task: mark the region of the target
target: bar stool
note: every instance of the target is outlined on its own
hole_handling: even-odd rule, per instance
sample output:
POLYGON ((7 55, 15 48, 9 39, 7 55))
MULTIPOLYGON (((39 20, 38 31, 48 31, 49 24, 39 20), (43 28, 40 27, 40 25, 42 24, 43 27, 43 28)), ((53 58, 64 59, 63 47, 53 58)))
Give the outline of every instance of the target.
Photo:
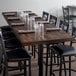
MULTIPOLYGON (((20 66, 17 67, 17 69, 21 69, 21 68, 24 69, 24 76, 26 76, 27 74, 26 72, 27 69, 26 68, 27 68, 27 65, 29 69, 29 76, 31 76, 31 56, 29 54, 26 49, 24 49, 24 47, 22 47, 21 43, 19 42, 19 40, 17 40, 17 38, 16 39, 8 39, 8 40, 4 40, 2 33, 0 33, 1 34, 1 45, 2 45, 2 52, 4 53, 2 55, 3 55, 3 76, 8 76, 9 66, 8 66, 8 62, 23 62, 23 66, 20 65, 20 66), (27 62, 29 63, 27 64, 27 62), (7 49, 9 49, 7 50, 7 49), (8 51, 9 50, 9 51, 8 51)), ((15 70, 16 70, 16 69, 15 70)))
MULTIPOLYGON (((58 44, 60 45, 56 44, 58 45, 54 45, 50 47, 51 50, 57 52, 57 53, 60 57, 60 61, 59 70, 58 70, 59 72, 59 76, 62 76, 62 72, 63 68, 62 70, 62 64, 65 63, 66 65, 65 61, 65 57, 68 57, 69 61, 68 62, 69 68, 64 67, 66 68, 64 68, 65 72, 65 76, 66 76, 66 70, 69 70, 69 76, 71 76, 71 71, 72 71, 76 72, 76 70, 75 70, 71 68, 71 62, 72 64, 71 59, 72 56, 76 56, 76 48, 72 46, 68 45, 58 44)), ((51 66, 50 65, 51 68, 50 69, 53 67, 51 66)), ((52 71, 51 69, 50 72, 52 71)), ((51 63, 52 63, 52 62, 51 61, 51 63)))
MULTIPOLYGON (((47 45, 47 48, 46 59, 43 63, 45 64, 45 76, 47 76, 48 72, 48 66, 51 66, 51 64, 49 64, 49 59, 51 55, 51 51, 49 47, 50 45, 47 45), (50 55, 50 56, 49 57, 49 55, 50 55)), ((63 31, 68 32, 69 24, 67 22, 60 20, 59 27, 59 29, 60 27, 63 31)), ((59 63, 59 58, 60 58, 58 54, 54 52, 52 54, 52 59, 53 61, 52 66, 55 65, 57 65, 58 67, 59 63)), ((62 43, 56 43, 59 44, 64 44, 64 42, 62 43)), ((51 45, 51 46, 52 46, 53 45, 51 45)), ((65 64, 64 63, 64 65, 65 65, 65 64)))

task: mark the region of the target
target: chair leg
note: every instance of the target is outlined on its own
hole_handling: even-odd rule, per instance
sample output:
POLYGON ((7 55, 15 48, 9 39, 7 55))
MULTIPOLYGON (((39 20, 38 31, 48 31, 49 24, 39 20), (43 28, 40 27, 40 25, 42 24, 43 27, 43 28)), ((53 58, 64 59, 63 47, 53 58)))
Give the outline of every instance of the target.
POLYGON ((50 62, 50 76, 54 75, 53 74, 52 69, 52 59, 53 55, 52 57, 53 52, 51 50, 50 62))
POLYGON ((54 52, 53 56, 54 60, 54 63, 56 63, 56 56, 54 52))
POLYGON ((47 76, 48 72, 48 57, 49 53, 50 49, 49 51, 49 46, 47 44, 47 49, 46 58, 45 69, 45 76, 47 76))
POLYGON ((27 76, 27 68, 26 61, 24 61, 24 76, 27 76))
POLYGON ((58 54, 57 55, 57 66, 59 66, 59 58, 60 58, 58 54))
POLYGON ((62 76, 62 57, 60 57, 60 67, 59 72, 59 76, 62 76))
POLYGON ((34 48, 35 47, 31 46, 32 50, 31 48, 32 52, 32 57, 34 54, 34 48))
POLYGON ((71 76, 71 56, 69 56, 69 76, 71 76))
POLYGON ((36 51, 35 46, 34 44, 33 48, 34 54, 34 58, 36 58, 35 49, 36 51))
POLYGON ((63 60, 64 68, 65 76, 67 76, 66 73, 66 67, 65 62, 65 58, 63 56, 63 60))
POLYGON ((3 68, 2 72, 2 76, 8 76, 8 66, 3 64, 2 70, 3 68))
POLYGON ((22 61, 19 61, 18 63, 18 67, 20 70, 21 72, 22 70, 22 61))
POLYGON ((29 76, 31 76, 31 59, 29 59, 29 76))
POLYGON ((28 46, 28 50, 30 50, 30 46, 28 46))

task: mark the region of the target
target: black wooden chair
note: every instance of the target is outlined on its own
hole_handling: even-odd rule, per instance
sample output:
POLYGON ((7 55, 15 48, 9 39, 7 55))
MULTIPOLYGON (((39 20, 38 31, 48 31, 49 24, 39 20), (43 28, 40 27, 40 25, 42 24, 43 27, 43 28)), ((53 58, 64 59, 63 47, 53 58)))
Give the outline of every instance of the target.
MULTIPOLYGON (((46 60, 44 60, 45 68, 45 76, 47 76, 48 72, 48 66, 51 66, 51 64, 49 64, 50 54, 51 56, 51 51, 49 51, 50 48, 49 47, 50 45, 47 45, 47 51, 46 56, 46 60)), ((66 32, 68 32, 68 30, 69 26, 67 22, 60 20, 59 27, 60 28, 62 28, 60 29, 66 32)), ((52 53, 52 57, 53 63, 52 64, 53 66, 56 65, 58 66, 59 64, 59 55, 58 57, 57 53, 53 52, 55 53, 52 53)), ((56 43, 59 44, 64 44, 64 42, 62 43, 56 43)), ((53 45, 51 45, 51 46, 52 46, 53 45)), ((64 65, 65 65, 65 64, 64 63, 64 65)))
MULTIPOLYGON (((9 62, 17 62, 18 64, 17 67, 10 67, 13 68, 12 70, 18 70, 18 69, 21 70, 21 69, 24 69, 24 76, 26 76, 27 73, 26 74, 27 70, 26 69, 27 69, 27 65, 29 69, 29 76, 31 76, 31 56, 29 54, 26 49, 24 49, 24 47, 22 46, 21 42, 16 37, 12 39, 11 39, 11 36, 8 35, 3 35, 8 33, 3 33, 3 34, 1 33, 1 45, 2 45, 2 52, 4 53, 2 55, 3 56, 3 76, 8 76, 8 73, 10 69, 9 69, 9 66, 8 65, 9 62), (9 36, 9 37, 6 37, 6 36, 9 36), (28 64, 27 64, 28 61, 28 64), (23 63, 22 62, 23 62, 23 63)), ((14 33, 13 34, 14 34, 14 33)), ((14 35, 15 36, 15 35, 14 35)))
POLYGON ((59 27, 60 28, 66 32, 70 31, 69 30, 69 24, 67 22, 60 20, 59 27))
POLYGON ((49 19, 49 23, 52 24, 56 25, 57 21, 57 17, 56 16, 50 15, 49 19))
POLYGON ((67 7, 63 7, 62 5, 63 17, 64 21, 69 23, 69 17, 70 19, 69 13, 69 9, 67 7))
MULTIPOLYGON (((69 76, 71 76, 71 71, 72 71, 76 72, 76 70, 72 69, 71 64, 72 64, 71 59, 72 56, 76 56, 76 48, 72 46, 68 45, 58 44, 51 46, 50 50, 51 48, 51 51, 57 52, 58 56, 59 54, 60 59, 58 60, 60 60, 59 63, 60 61, 59 66, 59 70, 58 70, 59 72, 59 76, 62 76, 62 72, 63 68, 62 70, 62 64, 65 63, 65 67, 64 68, 65 72, 65 76, 68 76, 66 74, 66 70, 69 70, 69 76), (66 63, 64 62, 66 62, 66 58, 64 57, 68 57, 68 62, 67 62, 69 66, 69 68, 66 67, 66 63)), ((52 67, 50 65, 50 73, 52 71, 52 67)), ((51 64, 52 66, 52 62, 51 60, 51 64)), ((51 55, 51 57, 52 57, 52 56, 51 55)))
MULTIPOLYGON (((59 43, 51 46, 50 54, 51 56, 50 56, 51 58, 50 58, 50 64, 48 64, 48 53, 47 53, 47 57, 46 57, 45 69, 47 70, 45 71, 45 76, 47 76, 47 72, 48 72, 48 66, 50 66, 50 75, 52 75, 53 74, 54 75, 53 71, 59 71, 60 74, 59 76, 61 76, 61 74, 62 72, 61 71, 64 70, 65 73, 65 76, 66 76, 66 70, 67 69, 64 62, 66 62, 65 57, 68 56, 70 57, 69 60, 67 61, 69 63, 69 69, 68 69, 69 70, 69 76, 71 76, 71 73, 70 72, 71 72, 71 70, 72 70, 76 72, 76 70, 70 69, 71 67, 70 66, 71 66, 71 62, 73 61, 70 59, 71 58, 71 56, 76 56, 76 48, 75 47, 72 47, 72 45, 73 43, 76 43, 75 37, 76 38, 76 27, 74 26, 72 27, 72 35, 75 38, 70 42, 70 45, 64 45, 64 42, 63 43, 59 43), (53 54, 55 59, 55 57, 58 65, 58 66, 60 66, 60 69, 55 70, 55 69, 52 71, 52 66, 55 64, 53 63, 54 59, 53 59, 53 54), (64 65, 64 69, 62 69, 62 63, 64 65), (55 56, 56 53, 56 56, 55 56), (56 52, 56 51, 58 51, 56 52), (59 60, 61 60, 59 61, 59 60)), ((62 21, 62 20, 60 20, 59 28, 61 28, 62 30, 68 33, 69 25, 68 22, 62 21)), ((47 52, 49 52, 49 49, 48 50, 47 52)), ((48 47, 48 48, 50 48, 48 47)))
POLYGON ((72 35, 74 39, 73 42, 72 40, 70 45, 71 47, 73 43, 76 43, 76 27, 74 25, 72 28, 72 35))
POLYGON ((44 10, 42 14, 42 18, 44 21, 48 21, 49 17, 49 13, 45 11, 44 10))
POLYGON ((76 15, 71 12, 74 12, 74 8, 73 11, 69 11, 71 10, 67 7, 63 7, 62 5, 63 17, 64 21, 67 22, 68 22, 69 26, 69 30, 72 30, 72 25, 73 27, 75 22, 76 16, 76 15))

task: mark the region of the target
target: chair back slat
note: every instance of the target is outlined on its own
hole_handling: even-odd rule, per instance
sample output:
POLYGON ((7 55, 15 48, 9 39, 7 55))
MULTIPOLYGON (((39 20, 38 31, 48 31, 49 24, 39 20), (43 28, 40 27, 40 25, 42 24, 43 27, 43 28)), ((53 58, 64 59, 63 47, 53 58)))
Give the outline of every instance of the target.
POLYGON ((57 17, 56 17, 52 15, 50 15, 49 22, 51 24, 55 24, 56 26, 57 21, 57 17))
POLYGON ((67 22, 60 20, 59 28, 60 28, 66 32, 68 32, 69 26, 69 24, 67 22))
POLYGON ((65 7, 62 7, 63 15, 64 21, 69 20, 69 9, 65 7))
POLYGON ((49 13, 44 11, 43 12, 42 16, 43 20, 48 21, 49 15, 49 13))

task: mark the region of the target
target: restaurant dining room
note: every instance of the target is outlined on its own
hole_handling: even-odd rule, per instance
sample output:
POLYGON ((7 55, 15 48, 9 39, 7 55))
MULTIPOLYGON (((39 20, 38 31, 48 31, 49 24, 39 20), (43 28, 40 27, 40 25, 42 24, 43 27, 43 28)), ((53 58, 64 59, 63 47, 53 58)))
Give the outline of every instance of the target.
POLYGON ((74 0, 0 0, 0 76, 76 76, 76 1, 74 0))

